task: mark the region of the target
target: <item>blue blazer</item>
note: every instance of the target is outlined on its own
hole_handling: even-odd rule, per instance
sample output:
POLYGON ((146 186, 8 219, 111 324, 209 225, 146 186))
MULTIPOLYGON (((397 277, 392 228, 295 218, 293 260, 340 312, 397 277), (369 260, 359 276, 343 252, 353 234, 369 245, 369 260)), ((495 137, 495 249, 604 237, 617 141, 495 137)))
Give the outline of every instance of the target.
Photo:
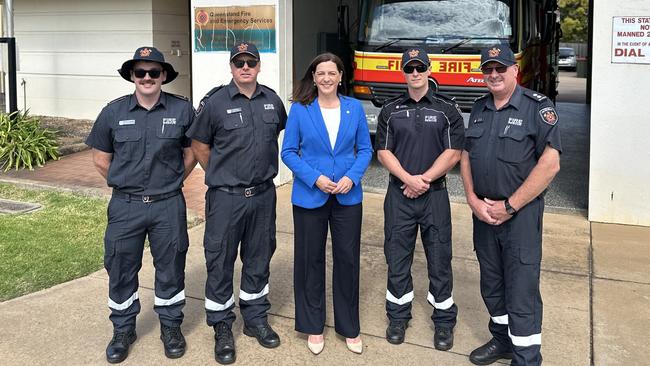
POLYGON ((358 100, 344 96, 339 96, 341 115, 339 129, 334 149, 332 149, 327 129, 321 113, 317 98, 309 105, 294 103, 291 107, 286 125, 281 154, 282 160, 295 175, 292 192, 292 204, 309 209, 324 206, 330 195, 322 192, 315 184, 320 175, 324 175, 337 183, 344 175, 352 180, 353 186, 348 193, 335 195, 341 205, 352 205, 360 203, 363 197, 361 179, 372 159, 372 148, 364 110, 358 100))

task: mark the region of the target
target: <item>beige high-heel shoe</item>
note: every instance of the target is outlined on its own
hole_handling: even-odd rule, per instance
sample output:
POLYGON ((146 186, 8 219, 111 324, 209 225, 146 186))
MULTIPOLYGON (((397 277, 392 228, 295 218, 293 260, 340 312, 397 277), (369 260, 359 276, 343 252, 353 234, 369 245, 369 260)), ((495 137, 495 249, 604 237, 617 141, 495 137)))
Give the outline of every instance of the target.
POLYGON ((324 337, 321 333, 321 335, 309 335, 307 344, 309 349, 314 355, 319 355, 317 354, 321 353, 324 348, 324 337))
POLYGON ((363 344, 361 339, 359 335, 355 338, 346 338, 346 343, 347 347, 350 351, 360 355, 363 351, 363 344))

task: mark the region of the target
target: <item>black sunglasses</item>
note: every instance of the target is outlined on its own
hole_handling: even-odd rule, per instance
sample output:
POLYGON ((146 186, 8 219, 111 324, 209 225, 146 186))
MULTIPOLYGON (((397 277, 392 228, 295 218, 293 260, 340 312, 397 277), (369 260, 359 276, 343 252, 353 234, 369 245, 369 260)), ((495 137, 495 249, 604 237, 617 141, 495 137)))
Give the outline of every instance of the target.
POLYGON ((258 60, 250 59, 248 60, 236 60, 232 61, 233 65, 237 68, 243 68, 245 63, 246 64, 247 64, 249 68, 255 68, 257 65, 259 61, 258 60))
POLYGON ((134 69, 133 72, 136 78, 144 78, 147 73, 148 73, 151 78, 155 79, 159 78, 163 70, 159 69, 152 69, 148 70, 144 69, 134 69))
POLYGON ((428 66, 427 65, 419 64, 415 66, 411 65, 408 65, 404 66, 403 70, 406 74, 410 74, 414 72, 414 70, 417 70, 418 73, 425 73, 428 68, 428 66))
POLYGON ((496 73, 502 74, 506 72, 508 68, 508 66, 502 65, 504 66, 488 67, 482 67, 481 70, 483 74, 487 75, 492 74, 493 70, 495 70, 498 72, 496 73))

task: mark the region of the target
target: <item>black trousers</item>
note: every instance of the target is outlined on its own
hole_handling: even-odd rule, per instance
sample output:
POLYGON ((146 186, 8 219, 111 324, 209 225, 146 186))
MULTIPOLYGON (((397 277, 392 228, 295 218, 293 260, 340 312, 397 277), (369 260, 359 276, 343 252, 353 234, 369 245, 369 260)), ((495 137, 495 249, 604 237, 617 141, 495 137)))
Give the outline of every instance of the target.
POLYGON ((326 311, 325 291, 327 231, 329 225, 332 241, 333 273, 332 283, 335 324, 335 332, 350 339, 360 334, 359 315, 359 281, 360 259, 360 242, 362 215, 362 204, 347 206, 341 205, 332 194, 324 206, 314 209, 306 209, 293 205, 293 212, 295 232, 294 251, 294 284, 296 331, 309 334, 322 334, 325 325, 326 311))
POLYGON ((270 261, 276 248, 276 190, 272 187, 251 197, 221 191, 217 189, 209 189, 206 194, 206 223, 204 239, 204 246, 207 271, 207 279, 205 289, 205 302, 207 325, 212 326, 219 322, 225 322, 230 325, 235 321, 233 282, 234 265, 239 251, 242 264, 242 271, 239 296, 239 305, 245 324, 252 326, 261 325, 267 321, 267 313, 271 306, 267 297, 269 290, 270 261))
POLYGON ((542 361, 540 350, 542 318, 543 312, 541 295, 539 290, 540 268, 542 253, 542 225, 544 205, 543 199, 538 198, 521 209, 517 214, 500 226, 492 226, 473 217, 474 225, 474 245, 480 267, 480 281, 481 293, 490 316, 489 327, 492 336, 505 345, 511 345, 513 349, 512 365, 540 365, 542 361))
POLYGON ((388 268, 386 303, 387 316, 390 321, 407 322, 411 319, 412 300, 414 296, 411 272, 417 232, 419 227, 426 257, 429 282, 427 300, 433 307, 432 319, 436 327, 454 328, 458 310, 452 296, 453 284, 453 276, 451 262, 452 256, 450 204, 447 189, 431 190, 415 199, 406 198, 398 185, 390 182, 384 204, 385 226, 385 237, 384 250, 388 268))
POLYGON ((154 309, 157 313, 161 323, 170 326, 179 326, 183 319, 182 309, 185 303, 184 282, 185 259, 189 243, 186 222, 186 205, 182 193, 175 196, 146 204, 141 199, 119 198, 114 195, 108 204, 108 223, 105 234, 105 247, 104 264, 109 276, 109 299, 108 304, 111 311, 110 319, 117 331, 125 331, 135 328, 136 316, 140 312, 138 272, 141 268, 145 237, 148 237, 155 270, 155 290, 154 309))

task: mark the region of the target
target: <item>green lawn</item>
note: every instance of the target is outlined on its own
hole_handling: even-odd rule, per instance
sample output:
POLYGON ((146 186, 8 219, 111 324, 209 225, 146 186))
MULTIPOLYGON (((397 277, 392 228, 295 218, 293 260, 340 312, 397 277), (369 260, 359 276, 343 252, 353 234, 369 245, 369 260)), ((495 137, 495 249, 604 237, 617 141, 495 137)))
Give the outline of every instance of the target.
POLYGON ((39 203, 44 206, 40 211, 19 215, 10 215, 0 214, 0 302, 9 299, 42 289, 86 275, 103 267, 103 238, 106 222, 106 200, 78 196, 66 193, 18 188, 14 186, 0 183, 0 198, 39 203))

